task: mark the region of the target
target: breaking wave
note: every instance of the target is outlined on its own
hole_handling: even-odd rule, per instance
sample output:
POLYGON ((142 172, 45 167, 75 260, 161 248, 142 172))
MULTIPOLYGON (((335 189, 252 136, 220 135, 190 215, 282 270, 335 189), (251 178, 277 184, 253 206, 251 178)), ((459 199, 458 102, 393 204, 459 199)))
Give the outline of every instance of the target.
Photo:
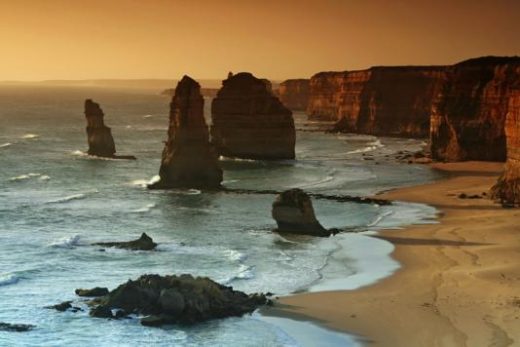
POLYGON ((4 148, 12 145, 13 144, 8 142, 6 143, 0 144, 0 148, 4 148))
POLYGON ((73 236, 62 238, 50 244, 51 247, 58 248, 72 248, 78 245, 79 245, 80 237, 79 235, 73 235, 73 236))
POLYGON ((20 138, 25 139, 31 139, 39 137, 39 135, 30 133, 24 135, 20 138))
POLYGON ((345 154, 356 154, 369 152, 374 151, 380 148, 384 147, 384 146, 380 141, 379 139, 373 142, 369 143, 368 142, 368 146, 364 148, 351 151, 350 151, 345 154))
POLYGON ((8 274, 10 273, 6 274, 0 274, 0 286, 4 286, 17 283, 20 279, 20 278, 12 274, 8 274))

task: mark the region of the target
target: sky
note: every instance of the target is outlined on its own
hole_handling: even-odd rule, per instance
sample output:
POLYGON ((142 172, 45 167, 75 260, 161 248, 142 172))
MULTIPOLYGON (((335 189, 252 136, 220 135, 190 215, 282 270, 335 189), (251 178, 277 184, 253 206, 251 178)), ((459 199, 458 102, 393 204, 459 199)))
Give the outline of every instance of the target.
POLYGON ((277 80, 292 78, 307 78, 320 71, 363 69, 375 65, 435 65, 450 64, 472 57, 487 55, 520 55, 520 0, 239 0, 0 0, 0 80, 96 79, 103 78, 128 79, 155 78, 177 79, 186 73, 195 78, 222 79, 231 71, 250 71, 256 75, 277 80))

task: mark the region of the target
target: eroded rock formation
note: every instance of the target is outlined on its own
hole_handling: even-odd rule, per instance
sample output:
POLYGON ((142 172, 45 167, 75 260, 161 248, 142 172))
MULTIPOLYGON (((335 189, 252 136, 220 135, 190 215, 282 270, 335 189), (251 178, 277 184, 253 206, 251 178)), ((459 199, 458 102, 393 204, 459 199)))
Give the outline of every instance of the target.
POLYGON ((516 72, 518 79, 509 97, 508 110, 505 123, 505 131, 507 146, 507 160, 504 173, 498 180, 496 184, 492 189, 492 198, 500 202, 505 206, 520 206, 520 67, 516 67, 516 72))
POLYGON ((277 90, 277 95, 282 103, 288 108, 292 110, 302 111, 306 110, 309 101, 310 85, 310 79, 290 79, 285 81, 280 84, 277 90))
POLYGON ((159 173, 160 180, 148 187, 153 189, 176 188, 189 188, 212 189, 219 188, 221 183, 223 174, 218 162, 218 159, 209 141, 209 135, 203 112, 204 101, 200 92, 200 85, 188 76, 184 76, 177 86, 170 107, 170 121, 167 140, 162 155, 162 161, 159 173))
POLYGON ((272 206, 272 215, 277 223, 278 227, 277 231, 291 233, 325 237, 337 232, 334 230, 328 230, 323 227, 316 218, 310 196, 300 189, 290 189, 279 194, 272 206))
POLYGON ((307 111, 310 119, 330 121, 336 121, 335 131, 359 133, 388 136, 415 137, 427 137, 429 133, 431 103, 438 89, 440 80, 443 75, 445 68, 436 66, 405 66, 401 67, 374 67, 366 70, 338 72, 324 72, 314 75, 310 82, 310 93, 307 111))
POLYGON ((212 104, 212 126, 211 130, 212 140, 219 154, 225 156, 252 159, 293 159, 295 155, 295 127, 291 111, 284 106, 272 93, 267 86, 266 82, 253 76, 249 73, 230 74, 224 82, 212 104))
POLYGON ((132 313, 148 316, 141 319, 142 325, 157 326, 168 324, 192 324, 213 319, 237 316, 253 312, 257 307, 270 303, 264 294, 254 294, 248 295, 217 283, 206 277, 194 277, 190 275, 172 276, 144 275, 135 280, 130 280, 116 288, 107 295, 92 302, 93 307, 90 312, 91 316, 103 318, 120 318, 132 313), (113 315, 111 310, 119 310, 117 314, 113 315))
POLYGON ((506 141, 504 129, 505 121, 509 106, 509 98, 512 84, 519 78, 515 72, 520 64, 520 58, 496 57, 484 57, 465 61, 448 68, 439 94, 432 106, 431 123, 431 150, 433 159, 447 161, 479 160, 496 161, 504 161, 506 157, 506 141))
POLYGON ((145 232, 140 237, 140 238, 135 240, 124 242, 107 242, 93 243, 96 245, 106 247, 111 247, 132 250, 154 250, 157 245, 145 232))
POLYGON ((115 145, 111 132, 111 129, 104 124, 104 113, 99 105, 90 99, 85 100, 85 116, 87 121, 87 125, 86 129, 89 148, 88 150, 88 154, 102 157, 114 157, 116 152, 115 145))

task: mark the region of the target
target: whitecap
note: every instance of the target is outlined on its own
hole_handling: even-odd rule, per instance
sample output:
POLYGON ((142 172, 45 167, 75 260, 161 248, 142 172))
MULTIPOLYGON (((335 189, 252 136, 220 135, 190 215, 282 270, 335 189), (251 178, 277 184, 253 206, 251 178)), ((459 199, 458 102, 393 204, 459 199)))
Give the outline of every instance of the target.
POLYGON ((19 277, 16 276, 8 273, 9 274, 0 274, 0 286, 3 286, 17 283, 19 281, 19 277))
POLYGON ((47 202, 48 204, 59 203, 63 203, 68 202, 74 200, 82 199, 86 197, 86 194, 82 193, 78 193, 80 194, 76 194, 48 201, 47 202))
POLYGON ((51 247, 60 248, 72 248, 78 245, 80 240, 80 236, 78 235, 75 235, 63 238, 62 238, 50 244, 51 247))
POLYGON ((147 204, 147 205, 141 208, 137 209, 131 210, 131 212, 136 213, 144 213, 148 212, 155 207, 156 207, 156 204, 154 203, 150 203, 152 204, 147 204))
POLYGON ((39 135, 30 133, 24 135, 20 138, 25 139, 31 139, 39 137, 39 135))
POLYGON ((154 116, 149 114, 142 117, 145 119, 150 118, 154 116))
POLYGON ((29 179, 35 177, 41 176, 41 174, 39 173, 27 173, 29 174, 25 174, 13 177, 10 178, 9 181, 20 181, 29 179))
POLYGON ((0 148, 4 148, 12 145, 13 144, 8 142, 6 143, 0 144, 0 148))
POLYGON ((148 180, 144 179, 137 179, 130 182, 129 183, 130 185, 137 186, 144 188, 145 188, 149 185, 153 184, 159 181, 160 180, 160 176, 159 175, 155 175, 155 176, 148 180))
POLYGON ((370 222, 370 223, 366 225, 369 227, 373 227, 378 225, 382 220, 388 216, 392 215, 395 212, 391 211, 387 211, 387 212, 381 214, 376 217, 374 221, 370 222))
POLYGON ((244 162, 256 162, 258 161, 254 159, 236 158, 228 157, 224 156, 221 156, 220 155, 219 160, 223 161, 227 161, 244 162))
POLYGON ((234 250, 227 250, 223 252, 228 258, 229 260, 233 261, 242 262, 246 260, 247 258, 247 254, 234 250))
POLYGON ((78 150, 74 150, 76 151, 72 151, 71 154, 77 156, 88 156, 88 153, 78 150))
POLYGON ((254 271, 255 267, 253 266, 249 266, 242 264, 239 268, 237 273, 234 275, 228 278, 221 282, 225 285, 228 285, 237 280, 247 280, 255 278, 255 274, 254 271))
POLYGON ((39 180, 43 181, 50 180, 50 176, 46 175, 41 175, 39 178, 39 180))

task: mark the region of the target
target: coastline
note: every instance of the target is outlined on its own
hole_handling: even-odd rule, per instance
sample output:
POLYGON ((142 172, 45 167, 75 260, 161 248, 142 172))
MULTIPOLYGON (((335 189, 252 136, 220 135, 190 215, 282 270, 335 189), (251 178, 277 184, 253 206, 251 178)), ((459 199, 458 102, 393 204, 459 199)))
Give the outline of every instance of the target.
POLYGON ((374 284, 354 290, 304 293, 280 298, 275 307, 261 312, 268 316, 281 316, 318 322, 330 328, 358 336, 361 343, 377 346, 511 346, 520 341, 520 257, 520 236, 518 225, 520 210, 502 208, 488 199, 458 199, 457 194, 480 194, 489 190, 504 167, 502 163, 479 162, 435 163, 431 167, 445 172, 448 177, 432 183, 393 190, 377 196, 388 199, 428 204, 439 209, 439 224, 413 225, 400 230, 383 230, 375 236, 391 242, 395 247, 392 257, 402 265, 395 274, 374 284))

